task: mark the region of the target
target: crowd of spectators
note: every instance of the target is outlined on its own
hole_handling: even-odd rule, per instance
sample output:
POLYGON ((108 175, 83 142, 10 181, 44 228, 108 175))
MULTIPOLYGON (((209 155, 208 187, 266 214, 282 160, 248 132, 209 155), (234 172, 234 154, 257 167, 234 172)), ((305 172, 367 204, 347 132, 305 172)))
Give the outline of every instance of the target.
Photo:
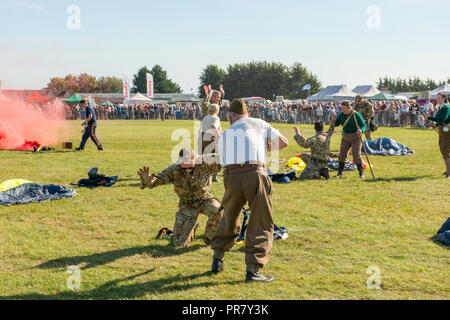
MULTIPOLYGON (((248 111, 251 117, 259 118, 268 122, 300 124, 312 124, 317 121, 321 121, 326 124, 330 124, 331 114, 341 112, 340 102, 308 102, 290 103, 260 103, 248 105, 248 111)), ((151 104, 103 106, 94 106, 98 120, 153 120, 160 119, 163 113, 166 120, 199 120, 201 116, 201 109, 198 103, 179 103, 177 104, 151 104), (166 113, 160 112, 163 107, 166 113)), ((375 113, 373 121, 377 126, 400 127, 427 127, 425 120, 420 111, 428 115, 434 115, 439 108, 428 100, 425 104, 420 105, 414 100, 407 100, 403 101, 371 101, 375 113)), ((67 118, 73 120, 82 119, 82 110, 77 106, 68 107, 67 118)), ((220 107, 219 116, 222 121, 227 121, 227 105, 225 104, 220 107)))

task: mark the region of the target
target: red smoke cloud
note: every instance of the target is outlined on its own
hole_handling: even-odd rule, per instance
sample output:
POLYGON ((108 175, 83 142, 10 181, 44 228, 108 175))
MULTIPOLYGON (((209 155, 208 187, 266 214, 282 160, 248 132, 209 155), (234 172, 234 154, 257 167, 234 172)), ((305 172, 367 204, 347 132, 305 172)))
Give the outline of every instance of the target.
POLYGON ((23 100, 15 98, 5 98, 0 96, 0 149, 7 150, 32 150, 35 145, 56 145, 62 138, 66 139, 69 134, 69 124, 65 120, 65 105, 61 102, 57 101, 46 105, 41 110, 30 104, 26 104, 23 100))

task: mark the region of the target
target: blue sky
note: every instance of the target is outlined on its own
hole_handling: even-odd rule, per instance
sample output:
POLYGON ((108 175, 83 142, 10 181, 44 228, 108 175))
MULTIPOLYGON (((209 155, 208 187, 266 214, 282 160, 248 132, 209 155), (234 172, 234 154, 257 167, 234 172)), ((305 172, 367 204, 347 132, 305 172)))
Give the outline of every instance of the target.
POLYGON ((200 71, 208 64, 216 64, 223 69, 233 63, 261 60, 275 61, 290 65, 297 61, 302 63, 322 81, 323 85, 344 84, 352 88, 359 84, 374 84, 380 76, 403 77, 418 76, 442 81, 450 76, 450 42, 448 38, 450 27, 450 2, 446 0, 358 0, 326 1, 278 0, 217 0, 213 1, 195 0, 138 1, 70 0, 0 0, 0 78, 3 89, 37 89, 45 87, 51 77, 84 72, 97 76, 133 74, 142 66, 161 65, 186 93, 198 88, 200 71), (68 8, 71 4, 80 7, 81 28, 77 31, 67 28, 68 8), (368 27, 367 22, 379 21, 378 28, 368 27), (377 11, 368 12, 368 8, 374 6, 377 11))

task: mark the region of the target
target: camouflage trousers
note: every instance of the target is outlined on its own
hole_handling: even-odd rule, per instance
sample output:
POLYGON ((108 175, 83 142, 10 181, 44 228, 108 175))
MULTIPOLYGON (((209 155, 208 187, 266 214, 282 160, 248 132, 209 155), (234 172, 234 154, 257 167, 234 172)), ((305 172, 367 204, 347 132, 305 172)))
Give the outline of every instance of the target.
POLYGON ((204 200, 195 202, 190 205, 180 202, 179 206, 179 210, 176 214, 175 223, 174 225, 173 244, 178 247, 187 247, 193 240, 195 231, 198 226, 198 215, 203 214, 207 216, 208 220, 206 224, 204 240, 208 245, 212 238, 219 224, 223 214, 223 210, 219 212, 220 206, 220 200, 214 198, 204 200))
POLYGON ((364 133, 366 138, 366 140, 367 140, 371 141, 372 139, 370 128, 370 119, 364 119, 364 120, 366 124, 366 129, 364 133))
POLYGON ((305 153, 300 155, 303 162, 307 164, 305 168, 302 172, 299 178, 301 180, 319 179, 321 178, 320 174, 320 170, 323 169, 327 168, 327 163, 325 162, 318 161, 314 159, 312 159, 310 154, 305 153))

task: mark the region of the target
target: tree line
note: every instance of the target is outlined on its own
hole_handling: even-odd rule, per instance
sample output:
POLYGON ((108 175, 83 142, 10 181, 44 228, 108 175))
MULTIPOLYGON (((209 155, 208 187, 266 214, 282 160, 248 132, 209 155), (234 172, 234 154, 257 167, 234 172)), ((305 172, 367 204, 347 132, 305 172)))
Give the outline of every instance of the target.
MULTIPOLYGON (((298 62, 288 66, 279 62, 257 61, 247 63, 238 63, 229 65, 225 70, 211 63, 202 69, 199 79, 200 83, 198 90, 198 97, 205 98, 204 86, 211 86, 216 89, 223 83, 226 94, 226 99, 255 96, 259 96, 268 99, 274 99, 277 95, 289 99, 307 98, 308 94, 315 94, 323 88, 319 78, 298 62), (310 85, 310 90, 302 90, 305 85, 310 85)), ((48 94, 51 90, 56 96, 68 90, 75 93, 123 93, 123 83, 121 78, 113 76, 105 76, 97 77, 84 73, 77 75, 70 74, 63 77, 55 77, 50 80, 45 90, 48 94)), ((168 73, 159 64, 150 69, 146 66, 140 67, 133 78, 132 93, 147 93, 146 74, 151 72, 154 82, 154 93, 182 93, 180 85, 170 79, 168 73)), ((405 92, 417 92, 435 89, 446 82, 450 84, 450 77, 445 81, 435 81, 431 79, 424 80, 417 77, 413 77, 406 79, 385 77, 379 79, 376 83, 379 90, 388 90, 394 93, 405 92)))
POLYGON ((392 91, 392 93, 411 92, 419 92, 424 91, 433 90, 442 85, 446 83, 450 83, 450 77, 445 81, 441 81, 437 82, 429 78, 425 80, 421 79, 418 77, 411 77, 407 79, 397 78, 396 79, 385 76, 385 77, 379 79, 376 83, 378 89, 385 91, 392 91))
POLYGON ((200 84, 198 91, 200 97, 204 97, 205 93, 203 89, 203 85, 210 85, 214 88, 219 88, 220 83, 224 85, 227 99, 243 97, 257 96, 269 99, 273 99, 277 96, 283 96, 284 98, 293 99, 306 98, 308 94, 313 94, 321 90, 322 86, 317 76, 308 71, 301 63, 296 62, 291 66, 287 66, 279 62, 255 61, 247 63, 242 63, 230 65, 224 70, 213 64, 207 65, 202 71, 200 78, 200 84), (301 90, 307 84, 311 85, 309 90, 301 90))

